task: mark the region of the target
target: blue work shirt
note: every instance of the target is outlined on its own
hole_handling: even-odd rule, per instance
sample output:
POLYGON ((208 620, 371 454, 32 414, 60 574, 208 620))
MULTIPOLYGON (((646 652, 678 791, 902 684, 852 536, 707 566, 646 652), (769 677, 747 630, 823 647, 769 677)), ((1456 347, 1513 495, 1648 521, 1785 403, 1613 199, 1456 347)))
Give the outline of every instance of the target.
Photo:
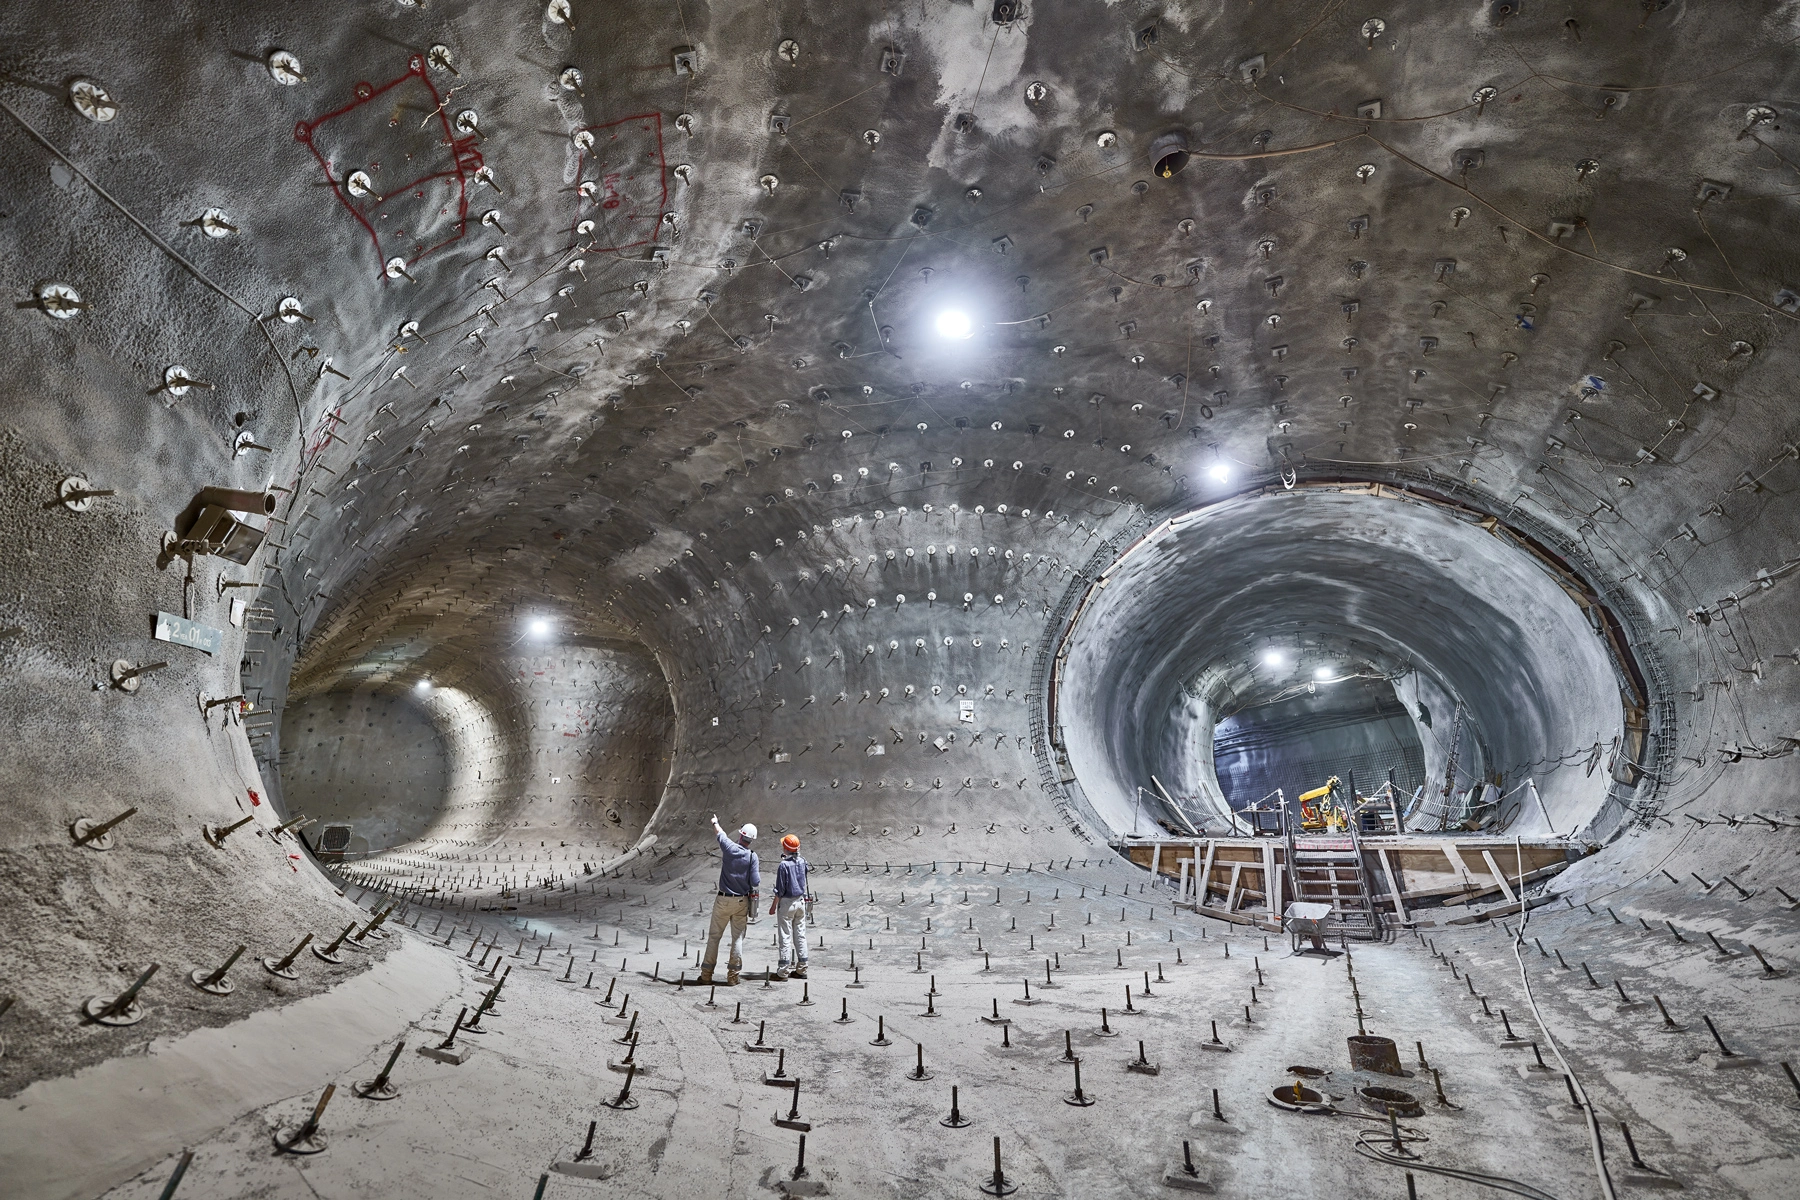
POLYGON ((755 853, 722 831, 717 834, 723 858, 718 888, 719 893, 730 896, 747 896, 759 889, 761 880, 759 863, 755 853))
POLYGON ((797 898, 806 896, 809 866, 797 853, 792 856, 784 856, 778 865, 775 895, 781 898, 797 898))

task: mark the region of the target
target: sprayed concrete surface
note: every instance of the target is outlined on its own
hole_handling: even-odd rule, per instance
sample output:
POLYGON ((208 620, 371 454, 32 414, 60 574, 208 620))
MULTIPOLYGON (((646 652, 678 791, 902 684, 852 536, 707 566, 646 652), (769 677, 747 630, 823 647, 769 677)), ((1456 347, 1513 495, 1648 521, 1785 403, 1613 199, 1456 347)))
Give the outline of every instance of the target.
POLYGON ((795 986, 739 992, 811 1077, 809 1161, 836 1192, 928 1196, 973 1190, 997 1132, 1024 1193, 1145 1194, 1189 1136, 1226 1193, 1403 1194, 1396 1166, 1351 1145, 1362 1120, 1277 1113, 1263 1099, 1291 1064, 1341 1069, 1356 1001, 1401 1043, 1422 1039, 1458 1105, 1417 1119, 1421 1195, 1466 1193, 1427 1166, 1510 1173, 1555 1196, 1605 1195, 1586 1135, 1551 1118, 1556 1086, 1520 1076, 1464 978, 1515 1017, 1528 1008, 1499 925, 1420 927, 1459 974, 1401 928, 1325 967, 1209 916, 1171 916, 1110 847, 1135 819, 1224 823, 1210 740, 1219 717, 1287 689, 1260 657, 1277 634, 1306 667, 1382 678, 1415 717, 1429 783, 1538 788, 1501 831, 1601 847, 1556 879, 1523 944, 1539 1012, 1601 1121, 1617 1191, 1634 1189, 1614 1117, 1696 1195, 1766 1197, 1792 1190, 1796 850, 1800 664, 1792 201, 1793 14, 1752 0, 1577 6, 1050 4, 277 3, 225 9, 104 2, 80 15, 32 2, 0 11, 0 236, 6 381, 0 388, 0 942, 0 1089, 21 1119, 83 1129, 84 1080, 186 1086, 154 1047, 207 1046, 378 990, 354 1037, 247 1065, 178 1123, 131 1115, 99 1152, 66 1135, 23 1148, 29 1194, 156 1194, 184 1140, 197 1149, 182 1195, 522 1192, 595 1119, 626 1193, 763 1192, 797 1149, 736 1030, 636 969, 677 964, 710 893, 711 814, 803 837, 825 897, 814 1007, 794 1006, 795 986), (470 922, 520 951, 491 1034, 460 1069, 407 1054, 397 1101, 332 1100, 324 1156, 272 1159, 266 1132, 387 1042, 453 1021, 442 977, 470 922), (618 1114, 592 992, 612 981, 593 924, 644 1011, 642 1108, 618 1114), (274 496, 265 538, 242 563, 187 543, 207 487, 274 496), (1169 948, 1184 953, 1138 1019, 1161 1076, 1125 1074, 1126 1044, 1091 1039, 1098 1008, 1169 948), (1065 971, 1004 1052, 977 1012, 1043 966, 1032 937, 1065 971), (378 896, 396 936, 336 967, 302 952, 292 981, 259 964, 372 917, 378 896), (1262 960, 1267 1015, 1220 1056, 1195 1047, 1248 999, 1243 950, 1262 960), (368 831, 334 864, 277 827, 327 815, 368 831), (79 1015, 156 964, 139 1024, 114 1030, 79 1015), (1084 953, 1081 893, 1131 882, 1127 915, 1084 953), (1242 1131, 1228 1153, 1186 1121, 1216 1082, 1242 1131), (1100 1104, 1064 1106, 1059 1030, 1072 1028, 1100 1104), (309 714, 401 713, 338 745, 309 714), (1702 1014, 1756 1062, 1713 1069, 1702 1014), (229 997, 190 984, 244 946, 229 997), (939 1127, 954 1074, 976 1127, 939 1127), (907 1036, 924 1040, 933 1081, 905 1081, 907 1036), (71 829, 132 811, 95 850, 71 829), (1617 997, 1660 996, 1682 1033, 1617 997), (903 1038, 877 1053, 864 1032, 883 1013, 903 1038), (965 926, 1002 952, 978 975, 965 926), (855 937, 869 987, 843 992, 855 937), (934 965, 944 1018, 918 1016, 934 965))
MULTIPOLYGON (((372 1045, 359 1063, 297 1072, 291 1096, 253 1107, 200 1140, 186 1187, 199 1197, 524 1192, 556 1162, 572 1160, 596 1120, 593 1160, 609 1174, 603 1184, 551 1172, 548 1195, 758 1196, 781 1184, 794 1167, 798 1134, 771 1123, 794 1107, 792 1092, 763 1084, 778 1058, 746 1049, 760 1031, 799 1085, 810 1175, 840 1195, 918 1197, 969 1194, 991 1169, 991 1138, 1001 1136, 1006 1171, 1028 1194, 1153 1194, 1189 1139, 1196 1163, 1221 1194, 1394 1195, 1412 1164, 1424 1195, 1463 1195, 1471 1184, 1430 1176, 1416 1163, 1521 1181, 1555 1196, 1592 1187, 1586 1126, 1563 1119, 1571 1107, 1560 1071, 1522 1072, 1554 1038, 1596 1108, 1616 1171, 1627 1162, 1616 1122, 1628 1123, 1642 1159, 1700 1196, 1774 1195, 1793 1170, 1794 1109, 1773 1102, 1761 1071, 1722 1069, 1694 1006, 1703 988, 1714 1020, 1739 1054, 1763 1055, 1783 1037, 1769 1009, 1794 1002, 1793 978, 1764 982, 1747 954, 1721 968, 1705 950, 1608 919, 1658 912, 1665 890, 1640 880, 1595 893, 1595 915, 1561 902, 1533 913, 1519 956, 1501 925, 1424 930, 1327 960, 1294 954, 1286 939, 1178 910, 1131 868, 1057 863, 838 868, 818 875, 810 977, 762 987, 757 976, 772 960, 767 917, 751 929, 745 982, 735 989, 691 987, 708 893, 698 880, 608 880, 580 893, 581 916, 540 911, 473 919, 510 973, 497 1011, 460 1067, 417 1058, 488 985, 475 979, 387 1035, 409 1040, 394 1077, 401 1096, 381 1104, 347 1095, 347 1085, 376 1073, 389 1047, 372 1045), (323 1124, 331 1148, 314 1159, 275 1156, 270 1133, 302 1116, 328 1081, 340 1084, 323 1124), (1391 1148, 1386 1119, 1359 1105, 1356 1087, 1398 1087, 1423 1101, 1423 1116, 1401 1121, 1405 1164, 1371 1153, 1391 1148), (1354 1070, 1345 1049, 1360 1007, 1367 1032, 1397 1041, 1404 1077, 1354 1070), (1334 1115, 1302 1115, 1269 1104, 1270 1091, 1296 1080, 1289 1067, 1319 1067, 1334 1115), (620 1093, 625 1033, 636 1032, 634 1111, 605 1106, 620 1093), (1062 1061, 1067 1030, 1093 1108, 1070 1107, 1074 1066, 1062 1061), (1667 1034, 1647 992, 1659 991, 1683 1030, 1667 1034), (969 1128, 944 1129, 953 1084, 969 1128), (1157 1075, 1129 1070, 1141 1044, 1157 1075), (1585 962, 1604 986, 1590 990, 1576 963, 1585 962), (1638 1003, 1620 1012, 1613 979, 1638 1003), (1503 1009, 1521 1045, 1504 1047, 1503 1009), (1523 994, 1526 980, 1543 1016, 1540 1026, 1523 994), (1214 1025, 1230 1052, 1208 1051, 1214 1025), (914 1081, 920 1046, 930 1079, 914 1081), (878 1017, 892 1045, 874 1048, 878 1017), (1225 1122, 1210 1113, 1216 1088, 1225 1122)), ((458 921, 424 910, 413 952, 458 962, 458 921)), ((162 1162, 108 1196, 156 1196, 171 1164, 162 1162)))

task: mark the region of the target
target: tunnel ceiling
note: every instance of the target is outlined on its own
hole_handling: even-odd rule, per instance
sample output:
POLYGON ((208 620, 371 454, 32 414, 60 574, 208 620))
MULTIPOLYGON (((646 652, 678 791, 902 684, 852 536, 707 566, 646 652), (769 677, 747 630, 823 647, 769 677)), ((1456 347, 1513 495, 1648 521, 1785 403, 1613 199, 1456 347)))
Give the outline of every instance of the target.
MULTIPOLYGON (((963 591, 1014 622, 1005 671, 934 678, 991 682, 1022 748, 1033 657, 1096 538, 1119 549, 1158 515, 1297 477, 1406 480, 1540 527, 1666 626, 1735 592, 1782 555, 1765 519, 1793 485, 1792 323, 1800 307, 1792 241, 1791 15, 1759 4, 1297 6, 970 4, 597 5, 552 3, 177 6, 112 41, 23 4, 5 13, 7 330, 34 451, 115 487, 160 527, 209 485, 283 488, 270 549, 250 572, 273 634, 245 677, 271 695, 385 671, 495 672, 532 612, 553 613, 572 637, 644 642, 673 689, 688 781, 726 781, 812 740, 795 715, 884 684, 862 642, 982 635, 963 591), (894 596, 932 585, 887 574, 886 551, 954 542, 1053 559, 1038 575, 984 557, 913 630, 894 596), (834 652, 869 661, 865 678, 808 686, 794 672, 834 652), (746 656, 793 651, 787 676, 741 668, 746 656), (950 307, 974 319, 967 340, 935 331, 950 307), (1155 165, 1184 145, 1185 167, 1164 179, 1155 165)), ((1015 792, 1039 769, 1022 749, 967 776, 1015 792)), ((1708 738, 1764 737, 1743 714, 1708 738)), ((847 750, 889 736, 865 715, 847 750)))

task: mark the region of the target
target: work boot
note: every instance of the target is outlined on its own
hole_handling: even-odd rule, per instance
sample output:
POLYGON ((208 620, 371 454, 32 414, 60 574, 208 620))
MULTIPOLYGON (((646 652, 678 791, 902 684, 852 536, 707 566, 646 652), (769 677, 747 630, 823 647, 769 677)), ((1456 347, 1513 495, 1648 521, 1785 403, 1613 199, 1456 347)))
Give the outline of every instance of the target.
POLYGON ((778 968, 768 977, 773 981, 780 982, 785 982, 790 978, 787 968, 778 968))
POLYGON ((700 985, 713 985, 713 973, 711 969, 702 969, 697 982, 700 985))
POLYGON ((801 964, 793 968, 791 972, 792 977, 798 979, 807 979, 807 967, 805 963, 801 964))
POLYGON ((728 974, 724 982, 724 986, 733 987, 738 986, 740 982, 740 976, 736 971, 728 974))

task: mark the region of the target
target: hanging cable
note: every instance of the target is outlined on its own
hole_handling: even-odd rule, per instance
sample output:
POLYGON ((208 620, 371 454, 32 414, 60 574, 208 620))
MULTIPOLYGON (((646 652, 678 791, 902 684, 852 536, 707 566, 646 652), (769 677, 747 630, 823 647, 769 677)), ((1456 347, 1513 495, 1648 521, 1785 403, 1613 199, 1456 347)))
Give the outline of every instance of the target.
MULTIPOLYGON (((1598 1119, 1593 1104, 1563 1054, 1541 1013, 1532 990, 1522 951, 1531 905, 1521 889, 1520 922, 1514 938, 1513 949, 1525 998, 1546 1043, 1577 1097, 1585 1117, 1596 1174, 1604 1200, 1618 1200, 1605 1163, 1605 1153, 1598 1126, 1598 1119)), ((1524 876, 1522 845, 1519 835, 1515 835, 1516 876, 1522 880, 1524 876)))

